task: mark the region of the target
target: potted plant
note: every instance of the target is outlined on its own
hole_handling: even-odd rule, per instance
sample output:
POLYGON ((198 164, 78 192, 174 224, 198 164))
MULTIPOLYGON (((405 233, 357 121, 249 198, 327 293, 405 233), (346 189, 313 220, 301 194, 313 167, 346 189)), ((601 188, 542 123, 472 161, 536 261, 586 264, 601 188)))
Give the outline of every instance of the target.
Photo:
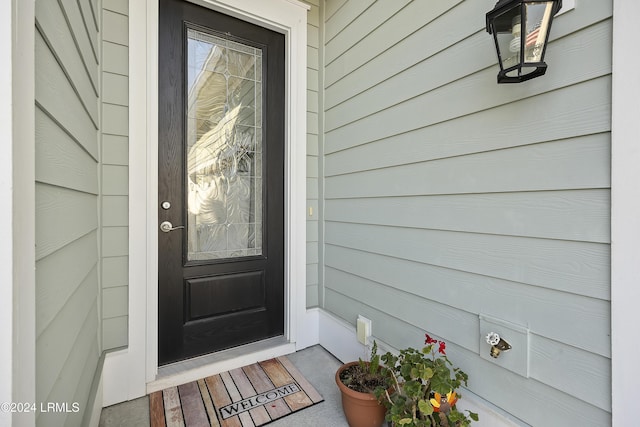
POLYGON ((341 392, 343 409, 350 427, 380 427, 385 419, 386 408, 380 402, 374 393, 376 389, 386 390, 388 377, 380 363, 380 357, 377 353, 377 344, 374 340, 369 361, 360 360, 343 364, 337 371, 335 377, 336 383, 341 392))
POLYGON ((425 334, 425 347, 421 350, 410 348, 401 350, 398 356, 388 352, 382 356, 385 372, 389 377, 390 388, 380 387, 375 392, 387 409, 386 419, 395 427, 466 427, 478 419, 478 415, 469 411, 465 414, 457 410, 456 402, 460 396, 457 391, 462 384, 467 385, 468 375, 458 368, 454 367, 446 355, 446 344, 425 334))

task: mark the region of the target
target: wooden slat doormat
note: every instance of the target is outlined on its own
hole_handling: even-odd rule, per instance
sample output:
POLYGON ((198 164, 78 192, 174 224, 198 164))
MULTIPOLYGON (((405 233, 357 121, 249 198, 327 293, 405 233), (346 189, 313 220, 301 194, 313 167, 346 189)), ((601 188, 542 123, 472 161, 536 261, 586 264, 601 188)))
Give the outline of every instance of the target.
POLYGON ((267 424, 277 419, 323 401, 322 397, 286 357, 279 357, 192 382, 153 393, 149 395, 151 427, 255 427, 267 424))

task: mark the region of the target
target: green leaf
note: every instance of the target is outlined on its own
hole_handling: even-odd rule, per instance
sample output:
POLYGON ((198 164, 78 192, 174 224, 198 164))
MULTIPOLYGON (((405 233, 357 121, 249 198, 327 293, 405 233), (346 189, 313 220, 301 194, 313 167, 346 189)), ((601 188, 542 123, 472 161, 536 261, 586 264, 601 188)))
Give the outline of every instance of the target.
POLYGON ((477 413, 474 413, 469 411, 469 417, 473 420, 475 421, 479 421, 479 417, 477 413))
POLYGON ((412 423, 413 420, 410 418, 403 418, 398 421, 397 424, 402 425, 404 425, 412 423))
POLYGON ((420 374, 419 373, 418 369, 414 367, 415 368, 412 368, 410 372, 411 378, 418 378, 420 374))
POLYGON ((421 377, 422 378, 426 380, 433 378, 434 374, 434 373, 433 369, 426 367, 423 371, 421 377))
POLYGON ((418 407, 420 411, 421 412, 425 415, 427 415, 427 416, 432 414, 434 410, 432 404, 428 401, 421 399, 418 403, 418 407))

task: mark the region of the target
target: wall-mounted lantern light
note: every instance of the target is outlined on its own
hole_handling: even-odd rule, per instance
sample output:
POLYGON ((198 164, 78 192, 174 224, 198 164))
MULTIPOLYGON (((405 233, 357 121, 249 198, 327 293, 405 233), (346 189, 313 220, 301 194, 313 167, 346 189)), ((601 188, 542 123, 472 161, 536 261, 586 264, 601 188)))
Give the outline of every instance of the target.
POLYGON ((547 66, 544 60, 545 51, 552 22, 554 15, 562 8, 562 0, 499 0, 491 11, 486 14, 486 31, 493 35, 499 61, 500 69, 497 79, 498 83, 519 83, 545 74, 547 66))

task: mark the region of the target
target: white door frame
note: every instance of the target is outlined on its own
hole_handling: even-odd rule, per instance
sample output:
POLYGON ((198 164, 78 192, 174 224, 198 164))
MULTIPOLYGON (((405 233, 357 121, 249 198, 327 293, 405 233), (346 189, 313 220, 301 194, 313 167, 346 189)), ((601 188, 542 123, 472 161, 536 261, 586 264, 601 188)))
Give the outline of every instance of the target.
MULTIPOLYGON (((158 299, 157 278, 158 222, 157 218, 158 190, 157 173, 158 146, 157 142, 158 82, 158 0, 138 0, 129 2, 129 180, 129 325, 128 348, 107 355, 103 375, 103 406, 138 397, 147 393, 147 385, 155 380, 158 372, 157 351, 157 307, 158 299)), ((285 34, 286 80, 285 207, 285 337, 290 344, 278 350, 284 354, 317 342, 317 323, 314 319, 314 313, 306 313, 306 94, 307 5, 295 0, 187 0, 212 9, 285 34)))
POLYGON ((629 55, 635 48, 634 32, 637 32, 637 20, 640 15, 640 4, 635 0, 614 0, 613 6, 612 113, 611 252, 611 300, 612 358, 612 423, 614 427, 637 424, 636 404, 640 395, 637 380, 640 376, 640 365, 637 361, 637 344, 640 339, 640 331, 637 326, 640 315, 637 307, 640 300, 640 265, 638 258, 640 251, 640 157, 640 82, 636 76, 640 61, 638 55, 629 55))

